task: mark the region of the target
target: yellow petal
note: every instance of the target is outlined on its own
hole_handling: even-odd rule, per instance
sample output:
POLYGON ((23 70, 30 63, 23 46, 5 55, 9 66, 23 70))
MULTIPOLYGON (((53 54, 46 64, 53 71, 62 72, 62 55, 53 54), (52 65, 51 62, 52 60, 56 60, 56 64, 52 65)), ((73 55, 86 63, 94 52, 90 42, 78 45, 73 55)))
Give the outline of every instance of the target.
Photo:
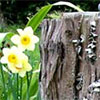
POLYGON ((20 40, 20 39, 19 35, 15 35, 11 37, 11 41, 15 44, 18 44, 20 40))
POLYGON ((28 61, 23 60, 23 69, 21 70, 28 71, 32 70, 32 68, 30 64, 29 65, 28 61))
POLYGON ((31 65, 28 63, 26 67, 26 71, 31 71, 32 69, 31 65))

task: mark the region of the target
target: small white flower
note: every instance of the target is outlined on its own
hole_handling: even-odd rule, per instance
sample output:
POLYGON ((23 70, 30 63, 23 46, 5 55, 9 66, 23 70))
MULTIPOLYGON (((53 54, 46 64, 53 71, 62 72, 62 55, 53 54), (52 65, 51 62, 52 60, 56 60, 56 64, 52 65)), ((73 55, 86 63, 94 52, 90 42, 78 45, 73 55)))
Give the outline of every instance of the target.
POLYGON ((23 51, 27 49, 28 50, 34 50, 35 46, 35 42, 36 44, 39 40, 39 38, 33 34, 33 31, 31 27, 27 27, 23 30, 21 29, 17 29, 17 30, 19 34, 20 35, 16 35, 12 36, 11 41, 19 47, 17 48, 19 48, 23 51))
POLYGON ((0 62, 4 64, 7 64, 8 65, 8 69, 13 73, 19 73, 20 76, 23 77, 25 76, 26 71, 30 71, 32 68, 30 64, 28 62, 28 58, 24 53, 23 54, 21 50, 14 46, 12 47, 10 48, 12 49, 6 48, 4 48, 3 51, 4 56, 1 58, 0 62))

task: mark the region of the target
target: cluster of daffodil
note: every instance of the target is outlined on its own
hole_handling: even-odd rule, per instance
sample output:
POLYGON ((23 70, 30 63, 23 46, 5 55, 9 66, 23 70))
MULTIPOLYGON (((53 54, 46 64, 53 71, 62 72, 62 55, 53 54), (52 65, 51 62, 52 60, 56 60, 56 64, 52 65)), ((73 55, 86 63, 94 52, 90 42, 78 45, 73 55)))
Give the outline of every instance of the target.
POLYGON ((21 29, 17 29, 17 32, 20 34, 16 35, 18 34, 12 36, 11 39, 11 41, 17 46, 13 46, 10 48, 3 48, 3 57, 1 59, 1 63, 6 64, 8 65, 8 69, 13 73, 17 73, 20 75, 18 76, 24 77, 26 73, 27 72, 32 70, 32 66, 29 64, 27 55, 24 54, 25 49, 26 50, 31 50, 32 52, 35 48, 35 42, 36 44, 39 40, 39 38, 33 34, 33 31, 31 27, 27 27, 23 30, 21 29))

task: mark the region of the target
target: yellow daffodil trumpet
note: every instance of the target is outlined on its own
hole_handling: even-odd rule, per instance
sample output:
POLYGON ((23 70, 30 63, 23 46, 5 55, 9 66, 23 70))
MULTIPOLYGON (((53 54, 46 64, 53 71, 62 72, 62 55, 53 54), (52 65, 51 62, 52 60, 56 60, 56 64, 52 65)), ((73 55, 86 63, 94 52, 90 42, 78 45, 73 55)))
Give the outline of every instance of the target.
POLYGON ((14 46, 12 47, 10 48, 12 49, 6 48, 4 48, 3 51, 3 55, 4 55, 1 59, 1 63, 5 63, 4 64, 6 63, 8 65, 8 69, 13 73, 19 73, 20 76, 23 77, 25 76, 26 72, 31 70, 32 68, 30 64, 28 62, 28 57, 23 53, 22 52, 20 49, 14 46))
POLYGON ((28 50, 29 50, 33 51, 35 47, 35 42, 36 44, 39 40, 39 38, 33 34, 33 31, 31 27, 29 27, 31 26, 27 27, 23 30, 21 29, 17 29, 17 31, 19 34, 20 35, 16 35, 12 36, 11 41, 19 47, 17 48, 19 48, 23 51, 27 49, 28 50))

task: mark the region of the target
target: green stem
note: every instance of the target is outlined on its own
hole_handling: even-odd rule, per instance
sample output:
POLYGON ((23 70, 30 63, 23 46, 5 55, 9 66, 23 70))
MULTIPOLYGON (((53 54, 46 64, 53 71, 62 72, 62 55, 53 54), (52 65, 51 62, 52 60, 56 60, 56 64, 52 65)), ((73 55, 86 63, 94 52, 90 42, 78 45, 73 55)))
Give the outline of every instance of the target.
POLYGON ((33 69, 30 73, 30 77, 29 84, 30 87, 31 81, 33 72, 32 74, 33 69))
POLYGON ((15 77, 11 75, 9 75, 9 87, 11 88, 11 92, 13 97, 13 100, 19 100, 17 98, 15 86, 13 83, 14 82, 15 83, 13 79, 15 77))
POLYGON ((19 77, 17 73, 17 98, 18 100, 19 92, 19 77))
POLYGON ((22 99, 22 87, 23 81, 21 77, 20 89, 20 100, 22 99))
POLYGON ((30 85, 29 81, 28 72, 26 73, 27 79, 27 100, 29 100, 29 83, 30 85))
POLYGON ((7 100, 6 88, 5 83, 4 75, 2 65, 0 62, 1 73, 3 85, 4 91, 4 96, 5 100, 7 100))

